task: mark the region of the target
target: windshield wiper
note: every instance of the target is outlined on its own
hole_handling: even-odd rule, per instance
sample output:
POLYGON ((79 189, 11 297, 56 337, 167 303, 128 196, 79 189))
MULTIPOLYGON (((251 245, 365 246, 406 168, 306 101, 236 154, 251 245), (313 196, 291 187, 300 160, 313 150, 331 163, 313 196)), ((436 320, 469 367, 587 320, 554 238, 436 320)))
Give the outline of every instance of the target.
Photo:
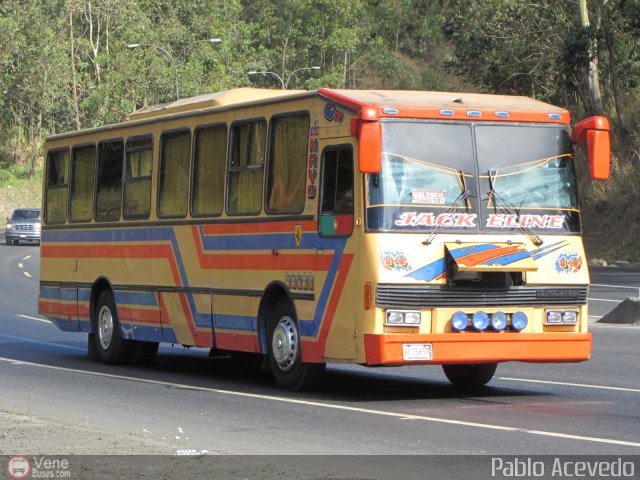
MULTIPOLYGON (((453 202, 452 204, 444 214, 445 215, 449 214, 456 209, 460 201, 464 201, 465 208, 466 208, 468 212, 468 204, 467 200, 470 194, 466 187, 466 183, 464 177, 464 173, 462 169, 461 169, 456 172, 460 181, 462 189, 460 193, 453 202)), ((430 245, 433 241, 441 225, 436 225, 431 232, 425 241, 421 243, 425 245, 430 245)))
POLYGON ((517 208, 502 197, 494 187, 494 183, 498 170, 495 171, 492 177, 492 171, 488 169, 489 189, 490 200, 493 200, 494 208, 495 209, 507 214, 515 217, 518 224, 518 228, 530 238, 537 247, 544 243, 543 239, 538 235, 529 227, 520 224, 520 208, 517 208))

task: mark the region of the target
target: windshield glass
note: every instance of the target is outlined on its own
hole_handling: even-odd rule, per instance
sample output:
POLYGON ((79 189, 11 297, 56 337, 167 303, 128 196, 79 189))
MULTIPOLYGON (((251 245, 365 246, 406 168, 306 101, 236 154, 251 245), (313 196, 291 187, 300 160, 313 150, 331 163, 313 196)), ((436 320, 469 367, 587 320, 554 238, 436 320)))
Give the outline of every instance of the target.
POLYGON ((474 183, 475 171, 471 138, 472 133, 469 125, 441 124, 404 121, 383 124, 382 167, 379 175, 369 175, 367 217, 369 229, 390 230, 429 230, 438 225, 467 229, 477 227, 474 196, 475 187, 474 183), (465 185, 470 196, 465 195, 465 185))
POLYGON ((569 131, 562 125, 519 124, 441 123, 422 121, 400 120, 383 122, 382 165, 380 173, 367 176, 367 229, 383 231, 417 231, 430 232, 437 226, 440 232, 491 230, 499 229, 505 233, 526 228, 543 233, 579 232, 578 206, 569 131))
POLYGON ((12 220, 23 220, 40 219, 40 210, 15 210, 12 215, 12 220))
POLYGON ((479 125, 475 127, 478 167, 480 174, 481 196, 486 219, 485 225, 488 229, 501 228, 511 229, 520 226, 535 228, 541 230, 552 230, 579 231, 579 225, 576 180, 573 165, 569 132, 565 127, 554 125, 545 126, 501 125, 479 125))

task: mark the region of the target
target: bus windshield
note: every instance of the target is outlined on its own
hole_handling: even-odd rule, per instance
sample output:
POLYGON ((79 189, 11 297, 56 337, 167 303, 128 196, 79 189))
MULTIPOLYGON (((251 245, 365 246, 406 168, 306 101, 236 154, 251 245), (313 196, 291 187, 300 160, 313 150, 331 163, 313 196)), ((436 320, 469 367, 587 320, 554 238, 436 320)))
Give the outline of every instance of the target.
POLYGON ((382 167, 379 174, 369 175, 368 183, 367 228, 374 231, 430 231, 437 226, 442 231, 472 231, 485 230, 509 232, 527 228, 544 233, 579 232, 579 221, 576 187, 569 133, 565 126, 555 125, 429 123, 414 121, 394 121, 383 123, 382 167))

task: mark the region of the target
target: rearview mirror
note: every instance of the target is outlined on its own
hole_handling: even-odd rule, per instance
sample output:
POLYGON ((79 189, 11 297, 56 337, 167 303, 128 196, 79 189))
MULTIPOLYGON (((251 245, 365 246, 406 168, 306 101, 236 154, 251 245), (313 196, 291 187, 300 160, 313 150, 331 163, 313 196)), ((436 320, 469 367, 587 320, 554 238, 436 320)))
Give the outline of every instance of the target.
POLYGON ((591 178, 595 180, 605 180, 609 178, 610 172, 610 133, 608 118, 601 116, 596 116, 584 120, 580 122, 573 128, 572 135, 572 141, 577 144, 586 142, 591 178))

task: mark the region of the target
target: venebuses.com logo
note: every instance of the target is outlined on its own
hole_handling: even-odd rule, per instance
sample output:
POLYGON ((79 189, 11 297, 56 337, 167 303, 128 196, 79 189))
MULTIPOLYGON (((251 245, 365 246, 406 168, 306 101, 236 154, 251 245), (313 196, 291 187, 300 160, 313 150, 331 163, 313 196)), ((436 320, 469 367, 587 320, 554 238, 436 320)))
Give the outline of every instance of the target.
POLYGON ((8 460, 7 467, 7 472, 10 477, 16 479, 21 479, 26 478, 29 474, 31 470, 31 466, 29 461, 26 457, 20 456, 13 456, 8 460))
POLYGON ((43 456, 28 458, 24 456, 11 456, 8 460, 6 470, 10 479, 41 478, 71 478, 71 473, 68 459, 43 457, 43 456))

